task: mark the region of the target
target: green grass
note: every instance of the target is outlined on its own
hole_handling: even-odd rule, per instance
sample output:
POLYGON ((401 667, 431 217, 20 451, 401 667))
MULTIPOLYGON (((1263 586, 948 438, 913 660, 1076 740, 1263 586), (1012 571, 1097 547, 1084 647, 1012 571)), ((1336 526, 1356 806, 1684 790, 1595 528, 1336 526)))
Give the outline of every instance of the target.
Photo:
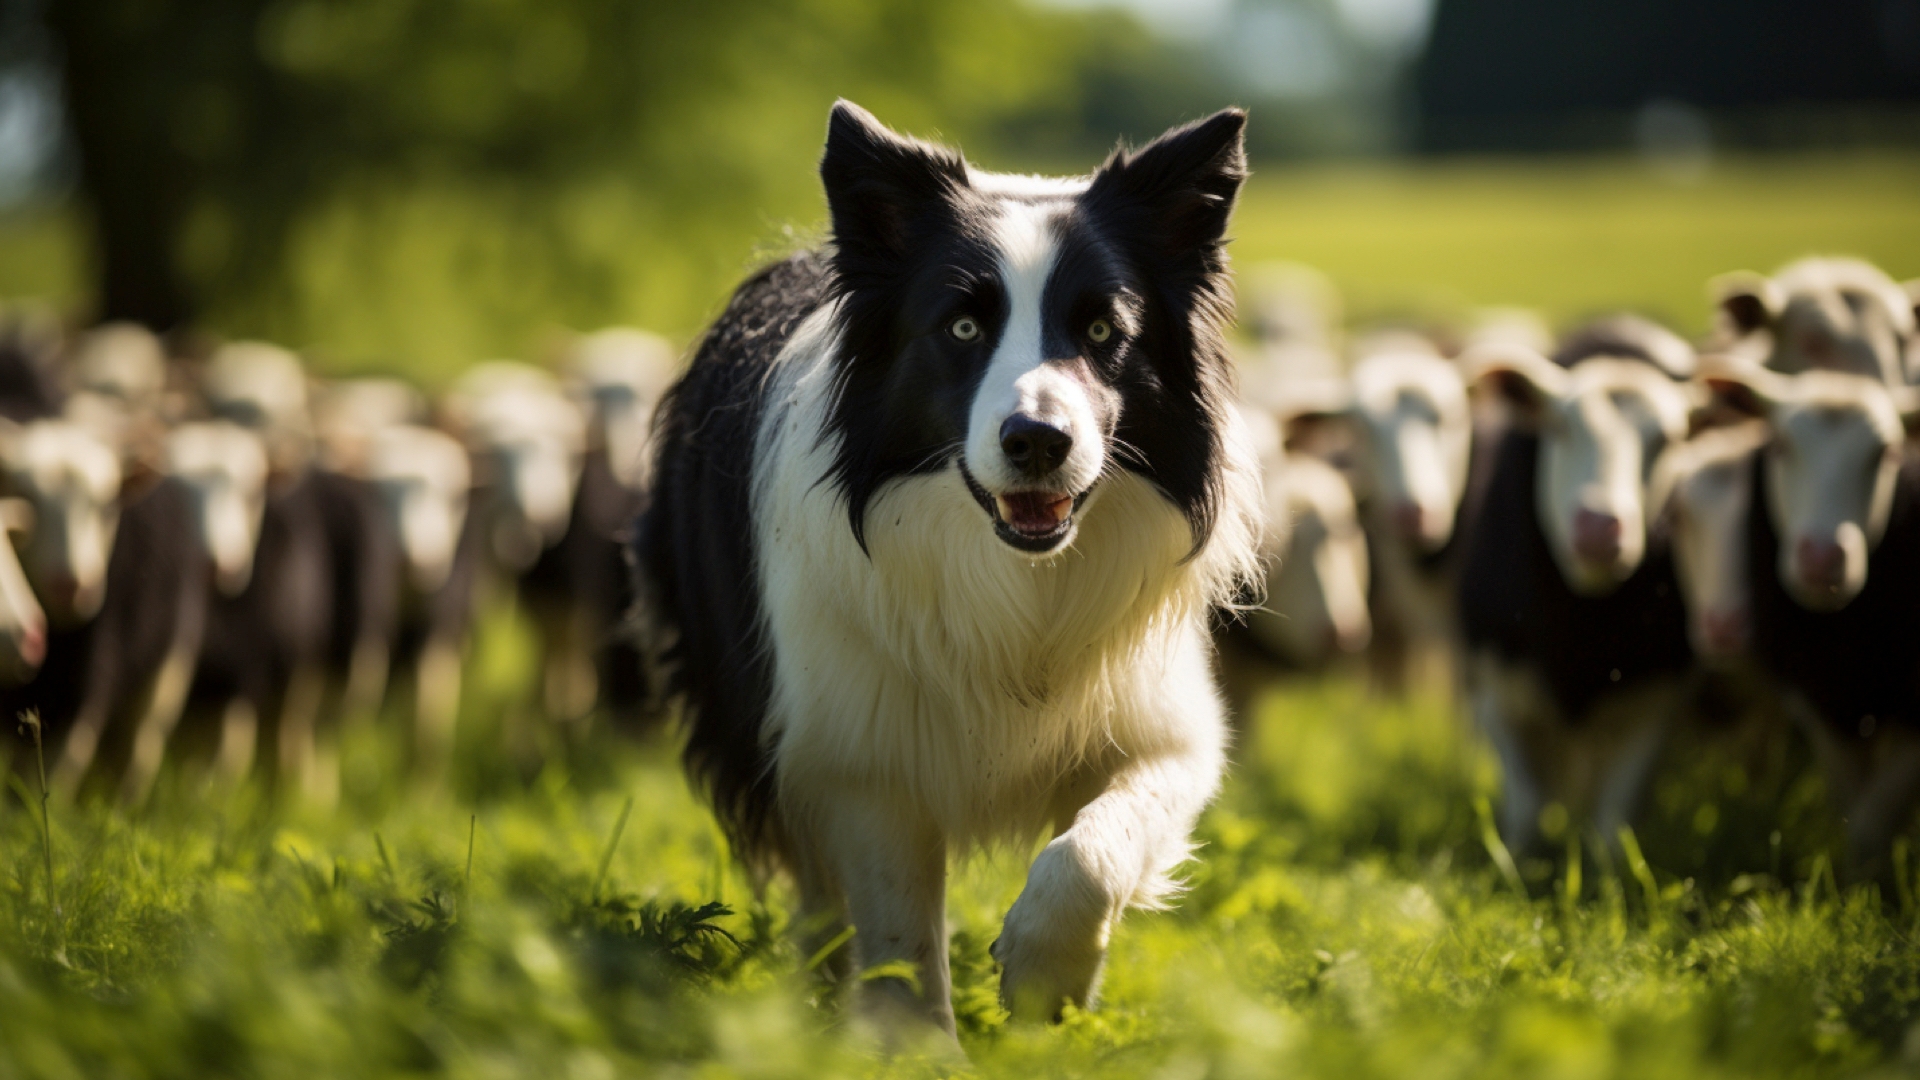
POLYGON ((1920 158, 1909 154, 1723 159, 1694 183, 1676 183, 1631 160, 1499 159, 1427 164, 1277 168, 1257 173, 1237 214, 1235 257, 1243 267, 1279 257, 1321 268, 1347 295, 1351 310, 1366 313, 1454 312, 1464 305, 1516 304, 1539 307, 1560 323, 1611 308, 1631 308, 1662 316, 1691 333, 1707 328, 1707 280, 1732 269, 1770 270, 1809 252, 1851 254, 1875 260, 1898 278, 1920 276, 1920 158))
MULTIPOLYGON (((1526 865, 1522 882, 1500 872, 1485 840, 1484 803, 1497 786, 1488 761, 1444 706, 1373 699, 1350 680, 1279 686, 1261 701, 1225 794, 1204 820, 1186 895, 1173 912, 1129 915, 1116 936, 1101 1005, 1054 1028, 1008 1024, 987 947, 1023 877, 1018 857, 981 857, 959 867, 951 907, 956 1000, 964 1044, 979 1076, 1296 1076, 1355 1077, 1851 1076, 1912 1066, 1920 1055, 1920 961, 1911 886, 1895 897, 1836 889, 1827 861, 1829 825, 1792 752, 1771 756, 1705 737, 1689 741, 1641 832, 1652 862, 1568 876, 1565 863, 1526 865)), ((779 885, 758 897, 734 867, 663 743, 571 738, 528 712, 514 635, 497 623, 483 642, 451 790, 415 791, 404 778, 391 725, 350 739, 342 809, 326 814, 277 807, 256 788, 214 792, 182 768, 141 815, 55 803, 55 913, 47 909, 37 802, 21 784, 0 819, 0 1075, 46 1077, 241 1076, 750 1076, 921 1075, 924 1065, 882 1061, 844 1033, 840 994, 808 973, 787 932, 790 895, 779 885), (500 751, 503 726, 532 725, 535 756, 500 751)))

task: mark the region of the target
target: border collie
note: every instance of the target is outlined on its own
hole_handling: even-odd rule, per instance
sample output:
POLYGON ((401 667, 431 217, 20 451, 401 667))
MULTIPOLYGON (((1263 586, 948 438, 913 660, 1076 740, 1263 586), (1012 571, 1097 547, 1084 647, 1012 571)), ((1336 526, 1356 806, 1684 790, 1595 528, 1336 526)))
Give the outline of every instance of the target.
POLYGON ((919 978, 866 980, 860 1005, 895 1032, 927 1022, 953 1035, 944 893, 949 853, 1053 830, 995 944, 1003 998, 1017 1014, 1046 1016, 1093 999, 1109 936, 1123 909, 1162 903, 1224 767, 1224 718, 1210 668, 1209 614, 1258 577, 1259 468, 1238 423, 1222 330, 1232 315, 1223 232, 1245 173, 1242 112, 1226 111, 1111 158, 1089 177, 1050 179, 977 172, 957 152, 894 134, 856 105, 833 107, 820 171, 832 217, 832 243, 764 268, 738 289, 655 421, 655 487, 634 539, 644 605, 668 687, 687 710, 686 763, 747 863, 793 874, 806 918, 825 940, 851 920, 853 965, 908 961, 919 978))

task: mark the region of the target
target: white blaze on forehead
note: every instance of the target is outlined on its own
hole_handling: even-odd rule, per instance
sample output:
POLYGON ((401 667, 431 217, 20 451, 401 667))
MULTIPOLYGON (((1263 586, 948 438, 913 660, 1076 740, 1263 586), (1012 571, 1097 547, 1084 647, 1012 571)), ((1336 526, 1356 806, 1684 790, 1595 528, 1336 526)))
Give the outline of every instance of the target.
POLYGON ((1091 487, 1104 465, 1103 436, 1085 385, 1058 365, 1046 363, 1044 293, 1058 255, 1058 236, 1054 224, 1065 203, 1002 200, 993 233, 1007 305, 1006 320, 971 407, 965 457, 968 468, 982 485, 995 494, 1021 488, 1025 481, 1004 456, 1000 444, 1000 427, 1011 415, 1022 414, 1060 428, 1072 438, 1072 448, 1057 474, 1047 479, 1047 489, 1077 494, 1091 487))
POLYGON ((1091 177, 1085 176, 1060 177, 1025 174, 996 173, 976 170, 968 166, 968 183, 974 190, 983 194, 1017 198, 1062 200, 1073 198, 1086 192, 1091 184, 1091 177))

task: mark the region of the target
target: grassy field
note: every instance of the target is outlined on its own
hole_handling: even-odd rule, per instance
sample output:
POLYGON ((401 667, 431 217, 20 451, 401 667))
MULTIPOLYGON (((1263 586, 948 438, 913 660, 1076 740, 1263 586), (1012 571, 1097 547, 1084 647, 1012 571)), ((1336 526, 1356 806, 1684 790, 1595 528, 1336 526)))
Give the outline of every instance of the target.
MULTIPOLYGON (((1444 707, 1383 702, 1338 679, 1278 688, 1262 701, 1226 794, 1201 827, 1204 847, 1176 911, 1130 916, 1117 934, 1101 1007, 1054 1028, 1009 1025, 995 1003, 996 974, 985 951, 1022 879, 1019 858, 981 858, 959 870, 951 911, 956 992, 963 1041, 980 1076, 1192 1077, 1285 1075, 1343 1077, 1852 1076, 1920 1061, 1920 962, 1911 889, 1892 897, 1834 888, 1817 787, 1756 755, 1700 742, 1684 753, 1641 831, 1647 860, 1569 875, 1566 861, 1503 872, 1486 839, 1492 770, 1444 707)), ((136 820, 93 807, 53 807, 54 908, 49 910, 37 803, 25 789, 0 820, 8 862, 0 887, 0 1075, 90 1078, 152 1076, 747 1076, 920 1075, 920 1064, 879 1061, 841 1033, 841 993, 812 977, 784 934, 789 896, 778 886, 760 899, 730 866, 662 744, 575 743, 547 730, 542 764, 514 763, 492 748, 499 726, 523 713, 510 644, 497 635, 481 645, 489 673, 468 710, 459 777, 448 793, 409 790, 395 766, 394 741, 376 727, 350 741, 345 807, 328 816, 275 808, 255 790, 215 791, 181 773, 136 820)))
MULTIPOLYGON (((1187 895, 1173 912, 1131 915, 1116 935, 1101 1007, 1050 1029, 1007 1024, 987 948, 1021 882, 1024 860, 1008 853, 961 866, 950 910, 961 1039, 982 1077, 1793 1077, 1907 1075, 1920 1067, 1920 956, 1913 865, 1891 895, 1839 888, 1830 867, 1834 828, 1802 747, 1788 739, 1691 733, 1676 741, 1629 856, 1610 868, 1574 857, 1513 867, 1490 839, 1487 806, 1499 793, 1493 767, 1444 701, 1382 701, 1341 677, 1277 685, 1256 706, 1225 795, 1205 819, 1187 895)), ((685 789, 666 738, 635 742, 550 729, 532 710, 526 642, 512 620, 494 618, 474 647, 456 773, 446 790, 418 790, 397 767, 397 716, 349 735, 343 805, 327 814, 278 805, 257 789, 217 790, 183 770, 136 816, 89 805, 51 807, 51 884, 33 781, 18 780, 0 813, 0 1077, 512 1077, 920 1075, 927 1065, 877 1060, 843 1032, 840 991, 813 977, 785 933, 790 898, 780 885, 759 896, 727 861, 712 822, 685 789), (534 731, 536 752, 503 752, 506 727, 534 731)), ((1241 266, 1279 257, 1321 265, 1363 312, 1433 310, 1468 303, 1535 303, 1561 319, 1615 304, 1650 308, 1699 329, 1706 275, 1739 266, 1766 268, 1806 250, 1855 250, 1904 275, 1920 274, 1920 159, 1871 157, 1724 163, 1698 185, 1676 186, 1623 163, 1268 169, 1249 192, 1236 227, 1241 266)), ((82 266, 67 216, 0 216, 0 294, 75 298, 82 266)), ((447 333, 507 353, 529 344, 475 317, 447 333)), ((659 323, 686 339, 718 294, 718 285, 659 323)))
POLYGON ((1257 174, 1235 218, 1236 258, 1243 267, 1274 257, 1316 265, 1342 287, 1354 312, 1452 311, 1463 305, 1512 304, 1536 306, 1561 322, 1609 309, 1630 308, 1663 317, 1687 332, 1704 331, 1710 321, 1706 283, 1712 275, 1741 268, 1765 272, 1808 253, 1854 254, 1874 260, 1900 279, 1920 275, 1920 156, 1853 156, 1727 159, 1693 183, 1677 183, 1630 161, 1511 160, 1421 164, 1395 168, 1322 166, 1257 174))

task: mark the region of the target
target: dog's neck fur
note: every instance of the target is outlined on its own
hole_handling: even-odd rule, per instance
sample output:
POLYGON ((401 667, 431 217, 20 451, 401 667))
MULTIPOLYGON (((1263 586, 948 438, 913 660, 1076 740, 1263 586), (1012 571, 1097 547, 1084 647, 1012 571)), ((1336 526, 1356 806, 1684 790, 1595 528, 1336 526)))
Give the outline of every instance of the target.
POLYGON ((1204 637, 1207 613, 1257 570, 1259 473, 1237 419, 1225 433, 1225 512, 1194 559, 1187 519, 1150 482, 1127 472, 1110 473, 1086 508, 1081 535, 1072 548, 1050 559, 1031 559, 1006 547, 983 524, 955 469, 894 480, 875 494, 863 551, 822 481, 838 449, 826 424, 832 401, 836 342, 834 313, 823 309, 804 323, 775 364, 754 478, 754 512, 767 619, 781 647, 769 736, 778 746, 784 779, 815 771, 914 786, 917 797, 937 802, 951 836, 962 840, 1030 833, 1046 816, 1034 812, 1062 776, 1091 755, 1142 750, 1165 735, 1135 722, 1128 699, 1164 682, 1191 638, 1204 637), (805 726, 827 700, 836 700, 830 732, 805 726), (871 698, 837 701, 855 684, 871 698))

